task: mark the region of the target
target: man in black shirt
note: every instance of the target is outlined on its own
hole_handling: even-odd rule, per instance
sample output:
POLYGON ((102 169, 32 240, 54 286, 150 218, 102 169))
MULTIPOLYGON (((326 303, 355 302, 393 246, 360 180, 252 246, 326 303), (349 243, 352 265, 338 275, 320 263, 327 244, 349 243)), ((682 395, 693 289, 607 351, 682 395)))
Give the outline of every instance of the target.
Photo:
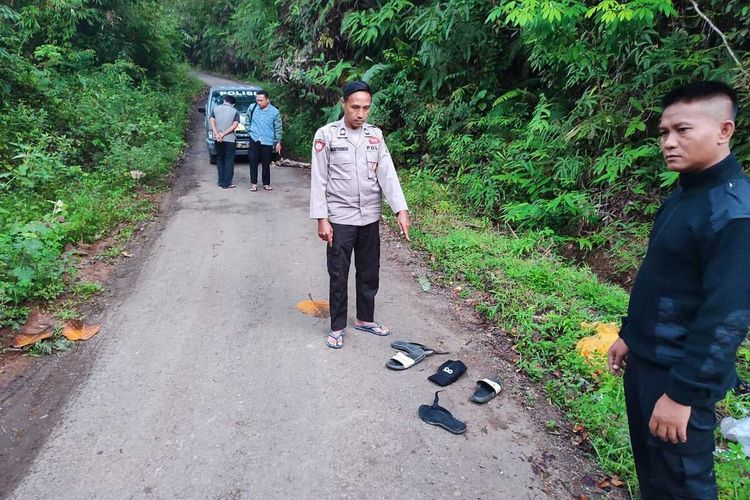
POLYGON ((737 349, 747 334, 750 321, 750 181, 729 149, 737 112, 737 94, 723 82, 698 82, 675 89, 664 97, 660 131, 661 149, 669 170, 679 172, 679 187, 662 204, 651 232, 647 252, 632 289, 628 311, 619 338, 609 349, 609 369, 617 375, 625 365, 624 385, 632 448, 643 499, 686 498, 717 498, 713 468, 714 430, 717 424, 713 406, 736 384, 735 366, 737 349))

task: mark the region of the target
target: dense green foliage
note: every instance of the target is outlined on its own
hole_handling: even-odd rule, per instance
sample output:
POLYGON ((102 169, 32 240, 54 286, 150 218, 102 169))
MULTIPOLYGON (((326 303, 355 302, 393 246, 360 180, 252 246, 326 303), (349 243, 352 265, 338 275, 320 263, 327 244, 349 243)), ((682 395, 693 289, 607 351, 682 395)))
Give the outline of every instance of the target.
MULTIPOLYGON (((436 266, 484 297, 478 308, 513 335, 522 369, 548 385, 550 397, 590 430, 590 439, 604 467, 632 481, 630 451, 625 438, 621 386, 613 378, 584 365, 573 346, 583 333, 581 320, 613 320, 625 310, 626 294, 620 289, 599 283, 591 272, 565 266, 564 256, 595 263, 600 275, 626 284, 642 255, 650 221, 660 201, 677 177, 665 171, 656 143, 660 96, 674 85, 701 77, 731 81, 740 92, 743 107, 750 103, 750 6, 740 0, 699 2, 702 13, 722 31, 726 40, 700 16, 693 3, 664 0, 548 0, 401 0, 223 1, 177 0, 190 58, 198 65, 283 84, 282 107, 289 125, 286 146, 307 157, 314 128, 339 116, 338 89, 348 79, 365 78, 375 90, 371 121, 384 129, 398 166, 411 170, 404 183, 418 222, 417 244, 432 255, 436 266)), ((749 487, 750 465, 733 447, 717 456, 717 475, 724 498, 749 487)), ((733 150, 746 164, 750 164, 749 114, 740 115, 733 150)), ((738 416, 750 413, 750 401, 730 394, 721 411, 738 416)), ((748 348, 742 347, 740 371, 748 376, 748 348)))
MULTIPOLYGON (((617 240, 625 223, 651 215, 662 192, 676 177, 664 171, 655 140, 660 95, 676 84, 699 77, 729 79, 741 90, 743 103, 748 103, 750 57, 750 9, 744 1, 702 2, 707 15, 724 30, 729 44, 746 66, 745 74, 729 55, 719 36, 706 25, 689 3, 674 4, 668 0, 607 1, 507 1, 461 0, 448 2, 399 0, 355 2, 277 0, 274 4, 256 0, 213 2, 183 0, 184 26, 192 44, 190 52, 197 64, 237 72, 253 71, 256 77, 283 82, 296 103, 293 123, 308 130, 307 135, 293 133, 299 154, 307 154, 310 129, 338 113, 338 87, 347 79, 364 76, 376 89, 373 121, 388 131, 390 147, 403 166, 418 166, 457 186, 457 191, 473 213, 521 228, 553 228, 560 244, 572 243, 581 252, 601 247, 625 258, 617 270, 630 266, 629 246, 617 240)), ((747 133, 750 123, 743 113, 734 149, 743 160, 750 159, 747 133)))
POLYGON ((38 1, 16 1, 0 7, 0 195, 0 326, 24 318, 26 301, 51 299, 63 291, 67 265, 63 251, 67 243, 89 242, 101 237, 122 221, 130 221, 147 214, 148 202, 138 195, 151 186, 158 186, 182 150, 184 125, 190 101, 199 88, 178 63, 182 57, 177 29, 156 1, 59 0, 54 2, 38 1), (141 170, 146 176, 135 181, 129 171, 141 170))
MULTIPOLYGON (((549 230, 556 248, 605 249, 616 255, 617 270, 628 271, 637 263, 647 228, 629 222, 647 222, 676 176, 664 170, 655 139, 660 96, 673 85, 696 78, 730 79, 740 91, 743 105, 749 104, 750 6, 738 1, 702 3, 705 14, 719 26, 744 69, 734 61, 718 33, 711 29, 689 2, 675 4, 667 0, 610 1, 501 1, 463 0, 447 2, 398 0, 353 2, 279 0, 275 2, 178 0, 191 58, 199 65, 271 80, 285 85, 292 145, 301 156, 308 155, 311 130, 340 113, 338 88, 343 81, 359 76, 371 82, 376 90, 371 121, 387 130, 390 148, 401 167, 418 167, 452 186, 470 212, 516 229, 549 230)), ((741 114, 733 150, 746 162, 750 157, 747 112, 741 114)))

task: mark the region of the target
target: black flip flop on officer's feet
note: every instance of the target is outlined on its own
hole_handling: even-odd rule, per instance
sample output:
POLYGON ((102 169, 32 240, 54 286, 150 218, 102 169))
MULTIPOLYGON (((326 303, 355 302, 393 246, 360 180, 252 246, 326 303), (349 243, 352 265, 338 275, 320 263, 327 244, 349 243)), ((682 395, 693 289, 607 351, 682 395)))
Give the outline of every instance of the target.
POLYGON ((432 405, 422 405, 419 407, 418 414, 423 421, 429 424, 441 427, 454 434, 461 434, 466 431, 466 424, 456 419, 449 411, 438 404, 439 399, 438 394, 443 391, 437 391, 432 405))
POLYGON ((332 331, 328 334, 326 341, 326 345, 330 348, 335 349, 339 349, 343 348, 343 339, 345 335, 345 330, 338 331, 338 335, 332 331), (333 339, 333 342, 332 342, 328 339, 333 339))
POLYGON ((482 404, 488 402, 500 393, 502 388, 500 382, 499 383, 500 377, 495 376, 482 379, 477 381, 475 392, 470 397, 471 401, 482 404))
POLYGON ((354 328, 358 330, 368 332, 378 336, 387 336, 391 334, 390 330, 386 327, 376 322, 373 322, 369 324, 354 324, 354 328))

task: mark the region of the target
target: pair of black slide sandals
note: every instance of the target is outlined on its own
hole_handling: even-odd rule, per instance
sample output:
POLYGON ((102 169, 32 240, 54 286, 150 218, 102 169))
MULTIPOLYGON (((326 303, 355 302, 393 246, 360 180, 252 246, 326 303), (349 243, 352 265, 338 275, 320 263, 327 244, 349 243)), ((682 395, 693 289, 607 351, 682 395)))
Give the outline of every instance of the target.
MULTIPOLYGON (((429 356, 447 354, 447 352, 440 352, 418 343, 401 341, 395 341, 390 345, 398 351, 386 363, 386 367, 392 370, 405 370, 417 364, 429 356)), ((444 428, 454 434, 462 434, 466 429, 466 424, 457 419, 445 408, 439 405, 439 391, 436 391, 432 405, 420 405, 419 410, 419 416, 426 423, 444 428)), ((460 361, 448 360, 438 368, 437 373, 429 377, 430 380, 442 386, 446 386, 456 381, 466 370, 466 366, 460 361)), ((501 390, 498 376, 478 380, 475 392, 471 395, 470 400, 480 404, 486 403, 499 394, 501 390)))

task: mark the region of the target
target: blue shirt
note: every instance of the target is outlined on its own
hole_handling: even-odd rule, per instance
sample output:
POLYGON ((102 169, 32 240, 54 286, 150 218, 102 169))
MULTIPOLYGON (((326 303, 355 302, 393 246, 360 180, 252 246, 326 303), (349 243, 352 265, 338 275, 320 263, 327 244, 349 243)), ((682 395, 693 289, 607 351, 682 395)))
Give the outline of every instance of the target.
POLYGON ((279 110, 270 104, 264 109, 256 104, 254 104, 249 107, 246 117, 246 127, 253 141, 259 141, 263 145, 268 145, 272 146, 281 141, 283 132, 281 116, 279 110), (248 123, 252 116, 252 123, 248 123))

